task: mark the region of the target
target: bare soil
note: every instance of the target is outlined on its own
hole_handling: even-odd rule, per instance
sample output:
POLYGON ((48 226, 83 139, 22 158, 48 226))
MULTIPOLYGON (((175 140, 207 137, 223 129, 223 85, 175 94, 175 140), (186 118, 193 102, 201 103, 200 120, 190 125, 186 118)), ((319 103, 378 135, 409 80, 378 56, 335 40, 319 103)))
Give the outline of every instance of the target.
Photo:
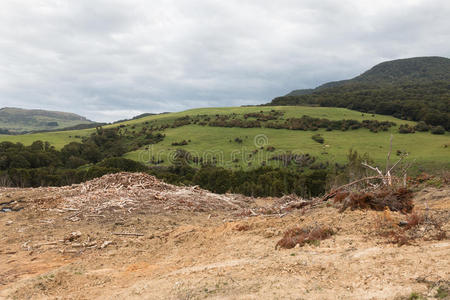
POLYGON ((425 221, 409 231, 409 240, 405 243, 398 243, 398 237, 385 232, 401 230, 399 222, 408 220, 409 216, 399 212, 350 209, 341 212, 331 200, 324 202, 311 202, 291 196, 280 198, 254 198, 237 195, 217 195, 195 187, 174 187, 145 174, 120 173, 106 176, 84 184, 58 188, 16 189, 0 188, 0 282, 0 299, 429 299, 447 299, 450 279, 450 187, 424 189, 414 194, 414 212, 439 225, 439 232, 425 221), (297 227, 312 228, 323 226, 333 229, 334 234, 329 238, 289 249, 274 249, 286 230, 297 227))

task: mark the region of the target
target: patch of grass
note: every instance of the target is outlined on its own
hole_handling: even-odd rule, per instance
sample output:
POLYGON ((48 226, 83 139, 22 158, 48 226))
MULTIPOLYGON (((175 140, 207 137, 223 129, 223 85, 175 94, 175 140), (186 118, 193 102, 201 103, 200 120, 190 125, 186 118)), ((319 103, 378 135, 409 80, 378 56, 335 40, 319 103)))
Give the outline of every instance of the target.
POLYGON ((412 292, 410 296, 406 299, 411 300, 418 300, 427 299, 421 294, 416 292, 412 292))
POLYGON ((440 299, 444 299, 448 297, 449 295, 449 291, 447 287, 443 286, 439 286, 434 297, 440 299))

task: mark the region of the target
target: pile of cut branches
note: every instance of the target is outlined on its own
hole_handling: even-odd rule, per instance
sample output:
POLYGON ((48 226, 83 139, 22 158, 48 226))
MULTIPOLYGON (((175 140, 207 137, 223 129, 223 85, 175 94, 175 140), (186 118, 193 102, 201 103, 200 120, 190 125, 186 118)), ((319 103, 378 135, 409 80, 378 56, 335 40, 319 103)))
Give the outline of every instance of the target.
POLYGON ((407 213, 411 212, 414 206, 412 201, 413 195, 412 191, 407 188, 407 176, 406 172, 411 165, 407 164, 400 168, 401 163, 407 154, 404 155, 391 166, 390 160, 392 149, 392 135, 390 141, 390 149, 387 156, 386 167, 384 172, 377 166, 369 165, 366 161, 362 162, 362 166, 377 173, 376 175, 363 177, 334 189, 321 200, 335 199, 333 200, 340 205, 340 211, 343 212, 348 208, 355 209, 369 209, 381 211, 388 207, 392 211, 399 211, 403 213, 407 213), (355 185, 359 186, 358 190, 352 190, 355 185), (361 183, 365 184, 361 187, 361 183))
POLYGON ((295 247, 297 245, 302 246, 306 244, 318 244, 322 240, 326 239, 332 236, 335 232, 331 228, 322 226, 317 226, 310 228, 301 228, 297 227, 289 229, 285 232, 283 238, 276 243, 275 249, 280 248, 290 249, 295 247))
POLYGON ((369 209, 379 211, 383 211, 386 207, 393 211, 398 211, 403 213, 407 213, 411 212, 414 206, 412 201, 413 195, 412 191, 405 188, 400 188, 398 189, 378 189, 373 191, 363 192, 355 192, 341 191, 336 194, 334 198, 335 202, 340 204, 340 212, 342 212, 349 208, 353 210, 358 209, 369 209))

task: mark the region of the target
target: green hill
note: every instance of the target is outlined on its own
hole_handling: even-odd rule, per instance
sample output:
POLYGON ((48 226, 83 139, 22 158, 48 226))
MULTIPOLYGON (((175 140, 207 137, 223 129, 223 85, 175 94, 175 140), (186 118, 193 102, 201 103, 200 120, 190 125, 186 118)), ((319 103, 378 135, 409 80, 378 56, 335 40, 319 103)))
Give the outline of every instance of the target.
POLYGON ((312 90, 298 90, 274 99, 267 105, 315 105, 333 107, 343 107, 369 113, 392 115, 398 118, 416 121, 423 121, 433 126, 442 126, 450 131, 450 59, 442 57, 417 57, 384 62, 379 64, 353 79, 326 83, 312 90))
POLYGON ((391 61, 383 62, 375 66, 369 70, 352 79, 330 82, 321 85, 314 89, 306 89, 294 90, 285 96, 294 96, 311 94, 317 92, 330 88, 340 87, 348 85, 353 85, 357 87, 365 88, 369 85, 375 87, 381 87, 385 85, 425 84, 437 82, 450 82, 450 59, 442 57, 417 57, 413 58, 401 59, 391 61), (359 84, 365 84, 364 86, 359 84))
MULTIPOLYGON (((103 127, 105 129, 115 128, 120 135, 127 138, 124 157, 139 161, 151 166, 167 166, 172 165, 178 149, 184 150, 197 157, 218 156, 217 165, 233 169, 250 169, 264 165, 271 166, 280 166, 280 161, 272 159, 276 154, 291 153, 308 154, 315 157, 317 162, 344 163, 349 150, 354 149, 361 153, 367 152, 376 162, 381 163, 385 160, 390 134, 394 134, 394 151, 409 152, 411 160, 416 160, 416 165, 428 170, 439 168, 450 168, 450 146, 450 134, 436 135, 426 132, 418 132, 411 134, 399 134, 399 126, 404 123, 414 127, 415 122, 401 120, 390 116, 366 114, 342 108, 295 106, 291 107, 280 106, 278 107, 241 107, 193 109, 181 112, 149 116, 103 127), (353 120, 361 123, 366 121, 393 122, 394 126, 374 131, 364 128, 353 127, 332 129, 331 127, 298 127, 289 120, 301 120, 304 115, 313 119, 306 119, 305 124, 313 124, 314 120, 327 120, 332 121, 353 120), (149 133, 166 135, 163 140, 153 144, 144 142, 149 133), (322 145, 311 138, 314 134, 319 134, 326 140, 322 145)), ((71 142, 80 142, 82 138, 94 133, 95 129, 38 133, 12 136, 0 135, 0 141, 21 142, 28 146, 35 140, 48 141, 58 149, 71 142)))
POLYGON ((305 197, 323 194, 330 179, 346 182, 356 174, 348 166, 362 168, 358 157, 355 164, 348 164, 349 150, 355 150, 360 154, 367 153, 372 163, 382 168, 386 167, 386 157, 389 150, 389 138, 393 135, 392 162, 408 153, 405 163, 412 163, 413 167, 407 173, 411 175, 424 171, 436 173, 450 169, 450 133, 432 134, 424 124, 401 120, 388 116, 368 114, 342 108, 293 106, 260 107, 239 107, 194 109, 182 112, 154 115, 96 128, 17 135, 0 135, 0 176, 4 182, 17 186, 68 185, 119 171, 145 171, 174 184, 195 185, 219 193, 231 192, 257 196, 279 196, 292 193, 305 197))
POLYGON ((2 133, 9 133, 14 134, 33 131, 62 129, 63 128, 70 127, 82 124, 92 124, 93 122, 83 117, 76 114, 64 112, 50 111, 34 109, 30 110, 18 108, 7 107, 0 109, 0 129, 2 133))

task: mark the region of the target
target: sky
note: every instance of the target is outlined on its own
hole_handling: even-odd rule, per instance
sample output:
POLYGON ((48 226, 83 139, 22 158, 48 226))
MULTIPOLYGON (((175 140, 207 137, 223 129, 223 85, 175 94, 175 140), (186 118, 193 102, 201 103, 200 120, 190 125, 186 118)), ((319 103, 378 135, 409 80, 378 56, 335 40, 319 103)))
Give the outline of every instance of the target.
POLYGON ((235 106, 267 103, 273 98, 301 88, 312 88, 329 81, 353 78, 381 61, 418 56, 450 56, 450 1, 446 0, 342 0, 338 1, 324 0, 150 0, 0 0, 0 106, 47 109, 77 113, 96 121, 107 122, 130 117, 146 112, 180 111, 191 108, 217 106, 235 106))

